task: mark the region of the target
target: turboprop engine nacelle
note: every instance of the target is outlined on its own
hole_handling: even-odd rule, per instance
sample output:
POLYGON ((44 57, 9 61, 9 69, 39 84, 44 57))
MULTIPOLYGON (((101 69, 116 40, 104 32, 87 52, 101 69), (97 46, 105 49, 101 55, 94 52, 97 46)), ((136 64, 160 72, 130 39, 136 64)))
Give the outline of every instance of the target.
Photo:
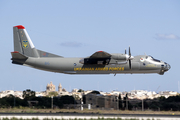
POLYGON ((117 54, 111 54, 112 56, 110 57, 116 60, 129 60, 129 55, 125 54, 121 54, 115 53, 117 54))
POLYGON ((129 56, 128 54, 121 54, 118 53, 114 54, 110 54, 112 55, 111 58, 112 58, 110 62, 108 63, 111 64, 117 64, 121 65, 122 64, 126 64, 126 63, 134 58, 133 56, 129 56))

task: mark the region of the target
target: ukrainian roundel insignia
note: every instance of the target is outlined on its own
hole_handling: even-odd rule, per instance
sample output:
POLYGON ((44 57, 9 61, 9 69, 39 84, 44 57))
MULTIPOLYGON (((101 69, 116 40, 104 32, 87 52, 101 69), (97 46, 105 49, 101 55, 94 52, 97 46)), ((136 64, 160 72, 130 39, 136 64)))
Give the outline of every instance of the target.
POLYGON ((25 49, 29 47, 29 45, 28 40, 23 40, 22 43, 23 48, 25 48, 25 49))
POLYGON ((140 58, 140 61, 143 62, 144 62, 144 58, 140 58))

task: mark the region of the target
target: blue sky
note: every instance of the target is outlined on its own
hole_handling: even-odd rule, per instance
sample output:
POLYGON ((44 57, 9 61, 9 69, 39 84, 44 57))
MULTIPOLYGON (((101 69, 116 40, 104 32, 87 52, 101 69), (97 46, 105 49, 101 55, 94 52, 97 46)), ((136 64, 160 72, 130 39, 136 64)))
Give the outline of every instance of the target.
POLYGON ((69 91, 75 88, 80 88, 86 90, 92 90, 109 91, 113 90, 126 91, 137 89, 156 91, 159 85, 160 87, 157 91, 178 91, 178 81, 180 81, 179 67, 180 54, 179 56, 180 34, 180 1, 176 0, 154 0, 150 1, 128 0, 116 0, 112 1, 104 0, 75 1, 61 0, 48 1, 44 0, 33 0, 29 1, 19 0, 15 1, 5 0, 0 0, 0 21, 1 55, 1 69, 0 91, 7 90, 21 90, 29 89, 37 91, 44 91, 47 84, 51 81, 57 86, 61 83, 63 88, 69 91), (85 57, 90 55, 97 51, 102 50, 111 53, 124 53, 125 48, 131 47, 131 52, 133 56, 146 54, 151 55, 155 58, 165 61, 171 65, 171 70, 163 75, 153 74, 135 74, 131 75, 127 74, 109 75, 69 75, 42 71, 27 67, 11 64, 11 53, 13 50, 13 33, 12 28, 17 25, 24 25, 36 48, 45 51, 60 55, 66 57, 85 57))

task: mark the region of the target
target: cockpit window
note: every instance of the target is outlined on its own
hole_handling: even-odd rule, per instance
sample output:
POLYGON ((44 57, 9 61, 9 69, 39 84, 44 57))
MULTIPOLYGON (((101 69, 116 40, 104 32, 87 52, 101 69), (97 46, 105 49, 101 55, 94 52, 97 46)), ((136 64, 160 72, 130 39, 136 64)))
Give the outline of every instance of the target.
POLYGON ((148 56, 152 58, 152 60, 153 60, 157 62, 162 62, 160 60, 156 59, 151 56, 148 56))

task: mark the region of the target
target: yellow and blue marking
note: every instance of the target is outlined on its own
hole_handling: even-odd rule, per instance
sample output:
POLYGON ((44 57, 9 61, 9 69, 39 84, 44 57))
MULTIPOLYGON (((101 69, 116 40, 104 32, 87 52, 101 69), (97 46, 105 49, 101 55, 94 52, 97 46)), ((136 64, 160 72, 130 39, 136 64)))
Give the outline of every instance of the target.
POLYGON ((23 40, 22 43, 22 47, 26 49, 27 47, 28 49, 29 45, 28 40, 23 40))
POLYGON ((88 67, 82 68, 84 67, 80 67, 78 68, 74 68, 74 71, 124 71, 124 67, 98 67, 94 68, 88 67))

